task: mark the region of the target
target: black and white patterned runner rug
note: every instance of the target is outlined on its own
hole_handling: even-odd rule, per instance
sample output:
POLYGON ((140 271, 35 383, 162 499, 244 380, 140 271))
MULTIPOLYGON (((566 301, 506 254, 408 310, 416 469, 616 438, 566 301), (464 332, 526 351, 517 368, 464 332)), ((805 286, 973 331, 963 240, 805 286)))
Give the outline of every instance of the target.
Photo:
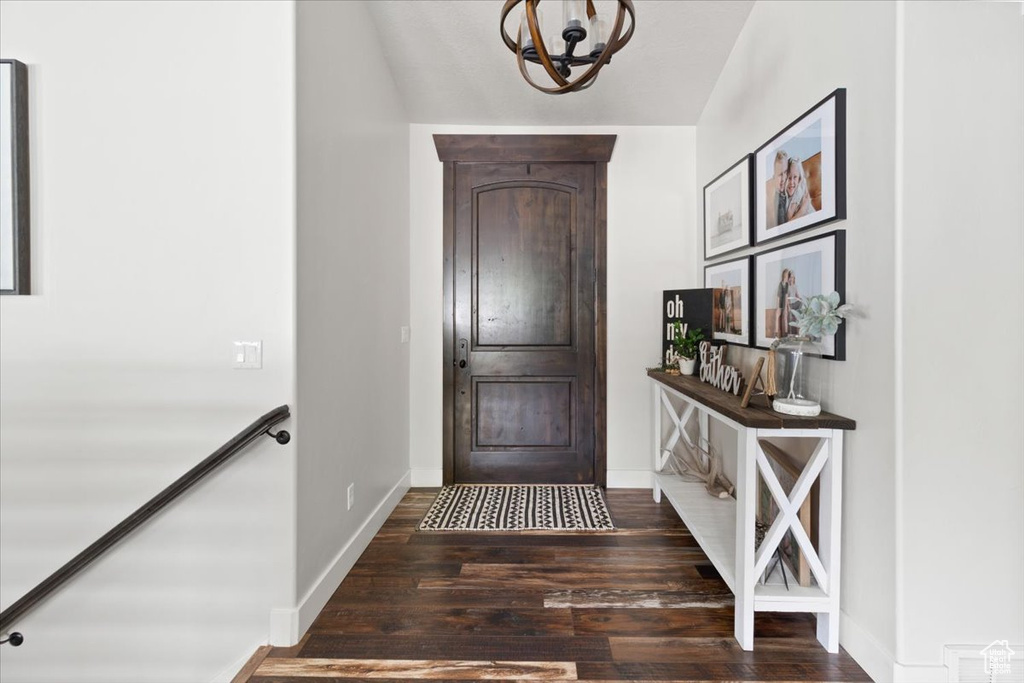
POLYGON ((503 531, 536 530, 598 531, 614 529, 601 489, 592 485, 455 485, 444 487, 419 526, 421 531, 503 531))

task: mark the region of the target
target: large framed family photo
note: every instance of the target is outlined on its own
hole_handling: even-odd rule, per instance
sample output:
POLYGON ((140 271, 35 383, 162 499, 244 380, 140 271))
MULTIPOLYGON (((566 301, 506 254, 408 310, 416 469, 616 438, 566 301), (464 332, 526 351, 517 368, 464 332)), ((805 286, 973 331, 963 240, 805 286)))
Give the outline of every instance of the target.
POLYGON ((29 294, 30 285, 29 230, 29 198, 27 66, 19 61, 2 59, 0 63, 0 294, 29 294))
POLYGON ((705 260, 749 246, 751 230, 751 178, 753 167, 753 155, 748 154, 704 187, 704 222, 705 260))
MULTIPOLYGON (((754 324, 755 346, 768 349, 775 339, 798 334, 796 311, 800 310, 811 296, 838 292, 841 300, 845 302, 845 231, 837 231, 820 236, 804 240, 758 254, 754 258, 754 289, 756 293, 754 324)), ((838 360, 845 360, 845 326, 840 325, 837 333, 818 340, 823 348, 823 357, 838 360)))
POLYGON ((846 218, 846 130, 846 90, 840 87, 755 151, 755 201, 754 244, 761 244, 794 232, 846 218))
POLYGON ((705 267, 705 290, 712 289, 712 339, 742 345, 750 345, 749 313, 751 300, 750 271, 750 256, 737 259, 705 267))

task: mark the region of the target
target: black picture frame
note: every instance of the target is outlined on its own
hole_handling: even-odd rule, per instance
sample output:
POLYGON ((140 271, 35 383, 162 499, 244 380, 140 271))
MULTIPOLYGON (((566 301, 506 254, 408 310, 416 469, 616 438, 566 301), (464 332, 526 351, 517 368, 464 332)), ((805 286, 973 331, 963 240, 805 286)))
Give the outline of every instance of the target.
POLYGON ((751 346, 753 335, 751 306, 755 300, 752 276, 752 256, 743 257, 706 265, 704 271, 704 287, 712 292, 712 339, 719 342, 745 346, 751 346), (720 284, 727 278, 731 306, 723 307, 722 288, 714 286, 716 278, 720 284), (736 319, 741 326, 738 332, 734 332, 736 319), (738 305, 739 313, 735 313, 738 305))
POLYGON ((753 244, 760 245, 809 229, 846 218, 846 88, 838 88, 808 110, 757 149, 754 153, 753 193, 754 197, 753 244), (785 212, 778 204, 779 190, 776 179, 787 183, 794 170, 803 178, 803 182, 795 180, 795 196, 808 198, 794 203, 802 213, 779 223, 780 211, 785 212), (790 161, 784 176, 777 173, 781 153, 790 161), (801 159, 799 166, 790 165, 793 158, 801 159))
POLYGON ((753 188, 754 154, 747 154, 703 187, 704 260, 713 259, 750 246, 753 235, 753 209, 754 203, 753 188), (728 211, 731 226, 736 224, 736 213, 740 214, 734 236, 725 238, 718 245, 712 245, 715 237, 721 233, 724 216, 722 209, 728 211), (717 219, 711 214, 717 214, 717 219))
MULTIPOLYGON (((846 233, 841 229, 780 246, 754 255, 751 275, 755 302, 752 307, 754 318, 751 324, 754 346, 758 348, 770 348, 772 341, 778 337, 779 328, 786 316, 778 303, 781 298, 781 274, 787 270, 793 271, 793 283, 787 286, 788 295, 785 299, 792 304, 794 298, 799 301, 814 295, 837 291, 841 301, 845 302, 845 285, 846 233), (794 286, 798 289, 796 294, 791 290, 794 286)), ((845 360, 845 324, 841 324, 836 334, 822 339, 823 357, 834 360, 845 360)), ((792 315, 787 323, 792 326, 792 315)))
POLYGON ((4 210, 0 212, 0 295, 30 295, 30 226, 28 128, 28 70, 25 64, 17 60, 0 59, 0 105, 3 109, 2 118, 11 122, 9 132, 6 125, 0 131, 0 149, 4 158, 2 164, 11 171, 0 175, 0 191, 3 195, 4 210))

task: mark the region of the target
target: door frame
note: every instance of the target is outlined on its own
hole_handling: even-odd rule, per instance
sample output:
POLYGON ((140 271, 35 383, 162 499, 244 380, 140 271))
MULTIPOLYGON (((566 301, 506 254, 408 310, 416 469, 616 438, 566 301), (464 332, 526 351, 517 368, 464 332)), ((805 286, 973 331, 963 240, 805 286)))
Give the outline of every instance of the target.
POLYGON ((606 282, 607 244, 607 168, 616 140, 616 135, 450 135, 434 134, 433 138, 439 159, 443 164, 443 357, 442 361, 443 377, 443 484, 454 484, 455 418, 455 305, 454 286, 455 184, 456 166, 460 163, 593 163, 595 172, 594 225, 595 319, 594 354, 594 482, 603 488, 607 485, 607 418, 606 414, 607 356, 607 286, 606 282))

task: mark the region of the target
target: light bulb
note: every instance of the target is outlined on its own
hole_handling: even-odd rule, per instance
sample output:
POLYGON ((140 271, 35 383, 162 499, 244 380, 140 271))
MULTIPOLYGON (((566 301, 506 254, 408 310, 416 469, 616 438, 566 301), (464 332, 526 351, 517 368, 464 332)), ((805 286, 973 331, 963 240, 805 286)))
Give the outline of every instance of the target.
POLYGON ((556 34, 551 36, 548 40, 546 46, 549 54, 552 58, 564 56, 565 51, 565 42, 561 37, 556 34))
POLYGON ((595 14, 590 20, 590 29, 591 46, 590 57, 597 58, 605 48, 608 40, 608 25, 606 21, 595 14))
POLYGON ((536 56, 536 51, 533 39, 529 27, 526 10, 524 10, 521 19, 520 33, 521 46, 524 56, 536 56))
POLYGON ((585 13, 583 0, 563 0, 563 23, 562 38, 568 42, 572 40, 579 42, 586 38, 587 32, 584 26, 584 21, 585 13))

